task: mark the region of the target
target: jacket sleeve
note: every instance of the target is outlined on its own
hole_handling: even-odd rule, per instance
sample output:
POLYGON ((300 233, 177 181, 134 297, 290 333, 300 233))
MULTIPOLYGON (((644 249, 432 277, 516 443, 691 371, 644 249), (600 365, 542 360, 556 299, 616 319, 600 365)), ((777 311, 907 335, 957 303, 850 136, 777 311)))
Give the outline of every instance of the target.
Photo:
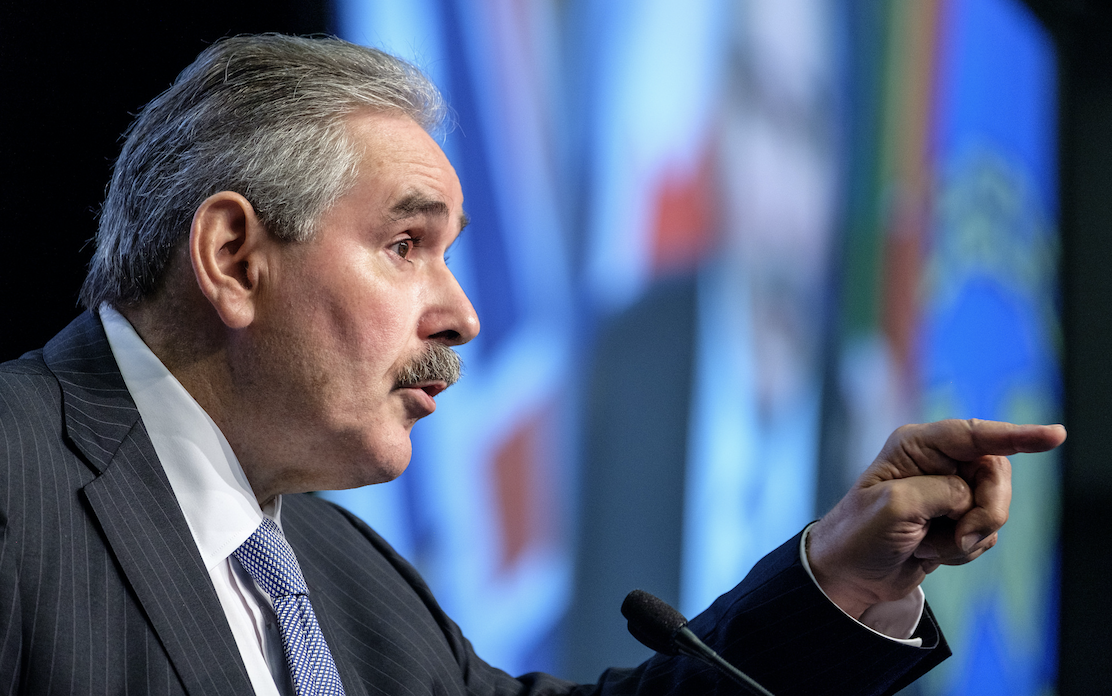
MULTIPOLYGON (((916 648, 884 638, 847 617, 822 594, 803 568, 798 554, 799 534, 761 560, 740 584, 691 621, 690 626, 708 645, 777 696, 796 694, 875 695, 892 694, 950 655, 928 606, 917 632, 925 647, 916 648)), ((418 573, 362 522, 345 512, 422 598, 452 648, 470 694, 481 695, 596 694, 600 696, 662 696, 672 694, 737 694, 738 687, 691 657, 657 655, 635 668, 605 670, 596 684, 578 685, 538 672, 514 678, 480 660, 455 623, 443 613, 418 573)))
MULTIPOLYGON (((822 594, 801 565, 798 535, 762 559, 740 584, 691 621, 688 627, 717 652, 776 696, 807 695, 855 695, 874 696, 894 694, 951 654, 928 606, 915 633, 925 647, 917 648, 885 638, 850 619, 822 594)), ((658 654, 634 670, 610 670, 602 676, 597 694, 737 694, 740 688, 719 677, 713 669, 684 656, 666 657, 658 654)))

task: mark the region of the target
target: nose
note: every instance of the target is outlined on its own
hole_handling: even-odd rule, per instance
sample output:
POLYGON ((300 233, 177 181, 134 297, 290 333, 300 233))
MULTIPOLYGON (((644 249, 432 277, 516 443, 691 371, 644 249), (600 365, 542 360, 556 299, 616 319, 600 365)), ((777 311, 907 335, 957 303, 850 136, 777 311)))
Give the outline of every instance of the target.
POLYGON ((450 346, 462 345, 474 339, 480 330, 479 320, 472 304, 455 277, 447 267, 443 266, 438 274, 437 291, 437 299, 433 302, 422 323, 423 338, 427 340, 436 340, 450 346))

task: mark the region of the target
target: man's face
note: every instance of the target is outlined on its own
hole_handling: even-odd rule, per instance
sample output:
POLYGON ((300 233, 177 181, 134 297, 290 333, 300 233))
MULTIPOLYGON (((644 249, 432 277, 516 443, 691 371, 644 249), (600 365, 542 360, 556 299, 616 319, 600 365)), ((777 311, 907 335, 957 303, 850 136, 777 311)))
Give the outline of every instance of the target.
POLYGON ((271 291, 261 298, 254 361, 267 385, 259 409, 286 429, 275 435, 311 461, 292 464, 307 469, 296 473, 286 490, 340 488, 391 480, 403 471, 411 455, 410 430, 415 422, 435 410, 434 396, 448 385, 436 379, 403 386, 400 375, 433 344, 452 346, 470 341, 480 329, 475 311, 446 264, 445 253, 466 223, 460 182, 443 152, 421 127, 406 116, 364 113, 350 119, 352 137, 365 151, 354 187, 322 216, 316 237, 307 243, 285 245, 267 271, 271 291))

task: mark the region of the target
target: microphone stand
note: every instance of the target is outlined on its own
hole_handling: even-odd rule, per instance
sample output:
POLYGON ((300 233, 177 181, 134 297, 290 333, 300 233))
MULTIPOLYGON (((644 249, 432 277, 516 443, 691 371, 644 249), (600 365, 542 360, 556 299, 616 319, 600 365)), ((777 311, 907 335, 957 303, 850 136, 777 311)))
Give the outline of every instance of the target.
POLYGON ((675 632, 673 639, 679 653, 694 658, 719 670, 719 672, 728 677, 737 684, 745 689, 746 693, 758 696, 774 696, 754 680, 719 655, 702 641, 685 625, 675 632))
POLYGON ((633 590, 626 598, 621 607, 622 614, 627 618, 629 631, 639 642, 660 653, 667 655, 683 654, 713 667, 744 689, 746 693, 758 696, 773 696, 769 691, 724 659, 697 637, 687 626, 687 621, 681 613, 656 596, 642 590, 633 590))

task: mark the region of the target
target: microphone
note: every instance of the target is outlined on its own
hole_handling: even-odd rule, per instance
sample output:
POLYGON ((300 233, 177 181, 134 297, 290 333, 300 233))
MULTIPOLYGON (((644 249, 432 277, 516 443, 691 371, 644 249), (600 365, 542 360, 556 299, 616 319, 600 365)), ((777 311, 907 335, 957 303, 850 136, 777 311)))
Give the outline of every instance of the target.
POLYGON ((698 638, 687 626, 687 620, 682 614, 662 600, 647 592, 637 589, 628 594, 621 607, 621 612, 628 622, 628 630, 638 641, 657 652, 671 656, 681 654, 694 658, 714 667, 750 693, 762 696, 773 696, 766 689, 725 660, 698 638))

